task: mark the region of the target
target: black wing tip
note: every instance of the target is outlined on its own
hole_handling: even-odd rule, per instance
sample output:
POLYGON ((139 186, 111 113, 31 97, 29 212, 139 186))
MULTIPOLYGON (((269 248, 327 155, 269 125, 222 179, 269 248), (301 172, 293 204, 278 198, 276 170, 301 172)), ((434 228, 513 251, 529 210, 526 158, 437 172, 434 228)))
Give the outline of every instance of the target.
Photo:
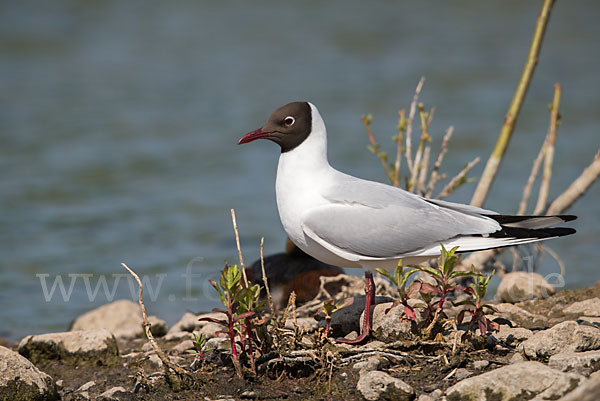
POLYGON ((579 217, 575 215, 557 215, 555 216, 560 218, 565 222, 567 222, 575 220, 579 217))
POLYGON ((503 229, 488 235, 491 237, 502 238, 507 237, 518 238, 547 239, 571 235, 576 233, 575 229, 568 227, 553 227, 549 228, 533 229, 509 227, 503 227, 503 229))
POLYGON ((572 221, 577 219, 579 217, 575 215, 503 215, 501 214, 497 215, 485 215, 501 224, 507 224, 516 223, 527 220, 532 219, 547 217, 555 217, 561 219, 563 223, 572 221))

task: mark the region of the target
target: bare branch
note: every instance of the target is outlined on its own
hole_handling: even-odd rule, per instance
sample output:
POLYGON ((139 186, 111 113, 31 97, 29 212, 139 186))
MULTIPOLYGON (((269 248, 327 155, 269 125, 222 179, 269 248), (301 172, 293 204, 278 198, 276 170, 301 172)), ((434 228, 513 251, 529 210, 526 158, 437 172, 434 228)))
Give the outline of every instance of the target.
POLYGON ((547 140, 544 147, 544 152, 545 156, 544 161, 544 167, 542 181, 540 185, 539 193, 537 203, 534 211, 534 215, 541 214, 546 207, 546 204, 548 197, 550 181, 552 174, 552 167, 555 148, 556 135, 559 116, 559 111, 561 92, 560 84, 556 83, 554 87, 555 89, 552 107, 551 110, 550 127, 547 136, 547 140))
POLYGON ((415 113, 419 95, 422 89, 426 77, 422 77, 417 85, 413 99, 410 106, 409 115, 407 122, 406 133, 406 145, 405 158, 406 158, 409 171, 412 175, 413 168, 411 143, 412 129, 412 124, 414 120, 415 113))
POLYGON ((233 226, 235 234, 236 243, 240 264, 240 270, 242 271, 242 275, 244 280, 245 287, 247 288, 248 286, 248 282, 245 270, 245 265, 244 265, 242 253, 240 245, 239 234, 236 220, 235 211, 234 209, 231 209, 231 214, 233 226))
POLYGON ((480 161, 480 157, 476 157, 473 161, 470 162, 447 184, 436 198, 437 199, 441 199, 449 195, 457 188, 462 184, 461 180, 465 179, 467 173, 480 161))
POLYGON ((274 310, 275 312, 274 306, 269 287, 265 269, 263 253, 264 237, 261 237, 260 246, 260 258, 262 274, 262 277, 266 292, 271 315, 274 316, 274 310))
POLYGON ((428 186, 428 190, 425 196, 429 198, 431 197, 436 184, 442 179, 443 179, 439 172, 444 156, 448 148, 448 144, 454 129, 451 125, 447 130, 442 143, 440 152, 437 158, 433 169, 431 173, 430 180, 428 186))
POLYGON ((539 58, 542 43, 552 8, 554 4, 555 0, 544 0, 543 6, 538 16, 537 22, 529 52, 520 80, 506 115, 505 120, 493 151, 488 160, 471 201, 471 205, 481 207, 485 200, 497 173, 500 164, 514 130, 515 124, 519 114, 539 58))
POLYGON ((534 183, 536 178, 543 159, 544 151, 546 145, 547 137, 542 145, 534 162, 527 182, 524 188, 522 197, 517 214, 517 215, 521 215, 525 214, 527 208, 527 204, 531 193, 531 189, 534 183))
POLYGON ((398 127, 398 135, 394 139, 397 143, 397 150, 394 168, 394 174, 393 185, 397 187, 399 186, 399 176, 401 164, 403 143, 404 143, 404 136, 406 129, 407 125, 407 121, 405 115, 405 110, 403 109, 398 111, 399 116, 398 127))
POLYGON ((180 375, 187 375, 187 372, 177 365, 171 362, 162 350, 154 338, 151 331, 151 325, 148 320, 146 309, 143 300, 143 285, 138 275, 124 263, 120 263, 134 278, 137 282, 139 287, 139 295, 138 300, 142 313, 144 330, 146 335, 157 355, 163 364, 163 369, 168 378, 172 378, 169 374, 168 368, 180 375))
POLYGON ((569 187, 551 203, 546 212, 546 214, 551 215, 559 214, 570 207, 579 197, 581 197, 600 175, 600 150, 596 154, 593 161, 569 187))

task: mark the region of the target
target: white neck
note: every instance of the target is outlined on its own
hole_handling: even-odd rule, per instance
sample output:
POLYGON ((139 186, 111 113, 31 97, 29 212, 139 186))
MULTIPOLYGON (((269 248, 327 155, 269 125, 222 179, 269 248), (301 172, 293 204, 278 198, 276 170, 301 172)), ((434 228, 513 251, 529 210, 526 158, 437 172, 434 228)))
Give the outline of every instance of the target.
POLYGON ((310 135, 299 145, 295 148, 287 152, 281 154, 279 164, 281 169, 282 163, 288 165, 293 165, 295 171, 305 171, 309 170, 314 171, 329 167, 327 156, 327 141, 326 128, 324 122, 317 109, 313 104, 309 103, 312 118, 310 135))

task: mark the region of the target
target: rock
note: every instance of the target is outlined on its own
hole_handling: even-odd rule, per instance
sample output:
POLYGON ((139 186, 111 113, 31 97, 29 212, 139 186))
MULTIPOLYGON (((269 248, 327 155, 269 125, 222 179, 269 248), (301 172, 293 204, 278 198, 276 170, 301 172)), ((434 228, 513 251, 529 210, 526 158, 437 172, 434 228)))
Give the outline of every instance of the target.
POLYGON ((586 325, 598 328, 600 328, 600 317, 591 317, 581 316, 578 320, 577 318, 577 323, 581 325, 586 325))
POLYGON ((194 349, 194 345, 193 341, 189 340, 185 340, 177 345, 171 350, 175 353, 181 354, 186 353, 187 350, 194 349))
POLYGON ((541 363, 529 361, 510 365, 473 377, 462 380, 446 390, 446 399, 450 401, 467 400, 471 401, 533 399, 557 399, 571 390, 586 378, 574 373, 564 373, 553 369, 541 363))
POLYGON ((240 394, 240 398, 243 399, 256 399, 257 397, 257 396, 256 392, 250 390, 246 390, 240 394))
MULTIPOLYGON (((310 331, 311 330, 317 329, 318 325, 318 322, 312 317, 298 317, 296 321, 297 325, 306 329, 310 331)), ((285 324, 285 328, 292 330, 294 327, 294 319, 291 317, 286 320, 285 324)))
POLYGON ((119 401, 124 399, 129 396, 129 391, 119 385, 118 387, 114 387, 104 392, 97 397, 95 401, 119 401))
POLYGON ((497 291, 497 297, 503 302, 513 303, 525 300, 539 298, 545 298, 555 293, 555 288, 546 281, 542 276, 537 273, 517 272, 512 272, 505 275, 499 285, 497 291))
POLYGON ((489 366, 490 362, 486 360, 480 360, 478 361, 474 361, 472 364, 473 369, 478 370, 483 370, 489 366))
POLYGON ((548 366, 564 371, 575 370, 579 370, 590 367, 600 367, 600 351, 587 351, 583 352, 565 352, 556 354, 551 356, 548 362, 548 366))
MULTIPOLYGON (((353 331, 360 332, 361 316, 364 310, 365 302, 365 295, 354 297, 351 304, 333 313, 330 326, 331 332, 334 337, 344 336, 353 331)), ((376 305, 381 303, 392 302, 392 298, 382 296, 378 296, 374 298, 376 305)), ((321 320, 320 326, 325 326, 325 322, 321 320)))
POLYGON ((375 371, 381 368, 382 366, 382 360, 379 358, 375 357, 371 357, 367 359, 368 360, 358 362, 353 365, 353 370, 360 371, 364 370, 365 371, 375 371))
POLYGON ((370 401, 379 400, 393 400, 397 401, 406 400, 412 400, 415 396, 415 392, 413 388, 401 380, 393 377, 386 373, 379 371, 364 371, 360 376, 357 385, 357 389, 365 399, 370 401))
POLYGON ((143 336, 142 317, 141 310, 138 304, 126 299, 122 299, 109 303, 87 312, 75 319, 70 329, 72 331, 83 330, 106 329, 114 334, 118 338, 133 338, 143 336))
POLYGON ((98 330, 85 330, 27 336, 21 340, 18 346, 19 353, 26 357, 35 364, 49 360, 61 360, 63 363, 76 366, 91 365, 112 365, 118 363, 118 348, 116 340, 112 333, 105 329, 98 330))
POLYGON ((460 380, 464 379, 473 375, 473 371, 472 373, 470 370, 463 368, 458 368, 453 376, 454 376, 455 379, 460 380))
POLYGON ((152 315, 148 317, 148 321, 151 325, 150 330, 154 337, 163 337, 168 331, 168 326, 166 322, 158 317, 153 315, 152 315))
MULTIPOLYGON (((372 323, 373 337, 379 340, 386 341, 392 341, 409 338, 411 335, 411 321, 406 320, 406 316, 404 313, 404 309, 403 305, 398 305, 390 309, 390 308, 393 304, 392 302, 376 304, 372 311, 372 323), (389 308, 390 310, 387 314, 385 313, 389 308)), ((362 330, 362 324, 363 318, 361 314, 360 322, 362 330)))
POLYGON ((223 327, 216 323, 205 321, 201 321, 198 319, 205 317, 220 319, 224 319, 227 317, 222 313, 209 313, 197 315, 188 312, 184 314, 184 316, 168 330, 167 336, 179 332, 190 332, 188 333, 196 332, 198 335, 201 334, 208 338, 217 337, 216 332, 223 329, 223 327))
POLYGON ((563 309, 563 313, 568 314, 576 314, 582 316, 589 316, 596 317, 600 316, 600 298, 595 297, 597 298, 593 298, 571 304, 563 309))
POLYGON ((179 332, 177 331, 175 332, 170 331, 162 338, 166 341, 179 341, 187 339, 194 340, 194 336, 192 332, 179 332))
POLYGON ((80 386, 76 391, 79 392, 87 391, 91 388, 97 385, 95 381, 90 381, 80 386))
POLYGON ((533 314, 518 306, 508 303, 501 303, 493 306, 497 311, 494 315, 504 318, 517 323, 521 327, 528 329, 537 329, 546 328, 548 325, 546 316, 544 316, 533 314))
POLYGON ((148 361, 155 367, 160 368, 163 366, 163 362, 162 361, 158 356, 158 355, 154 353, 148 356, 148 361))
POLYGON ((58 400, 59 396, 57 392, 57 388, 53 378, 40 370, 29 361, 17 353, 5 347, 0 346, 0 400, 22 401, 39 400, 58 400))
POLYGON ((521 344, 518 349, 527 357, 531 359, 538 358, 543 358, 563 352, 580 352, 600 349, 600 329, 588 326, 580 325, 573 321, 566 321, 546 330, 540 331, 521 344))
POLYGON ((600 372, 595 372, 586 380, 579 386, 569 393, 563 397, 558 400, 560 401, 597 401, 600 397, 600 372))
POLYGON ((487 338, 491 339, 495 339, 499 342, 507 346, 511 346, 516 342, 521 342, 533 336, 534 334, 532 331, 527 329, 518 327, 516 328, 512 328, 505 326, 501 326, 499 330, 487 338))
POLYGON ((443 394, 442 390, 438 389, 435 390, 427 394, 421 394, 417 400, 418 401, 436 401, 441 398, 443 394))
POLYGON ((511 357, 509 361, 510 364, 513 364, 522 362, 526 361, 522 354, 518 352, 515 352, 511 357))

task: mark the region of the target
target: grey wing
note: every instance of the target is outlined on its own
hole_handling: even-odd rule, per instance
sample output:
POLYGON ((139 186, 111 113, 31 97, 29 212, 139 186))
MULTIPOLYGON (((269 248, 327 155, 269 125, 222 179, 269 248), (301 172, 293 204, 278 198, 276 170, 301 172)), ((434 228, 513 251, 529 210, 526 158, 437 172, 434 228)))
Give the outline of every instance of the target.
POLYGON ((463 235, 486 234, 499 230, 500 226, 497 222, 476 212, 485 210, 446 202, 441 203, 429 201, 394 187, 346 176, 346 180, 339 180, 340 184, 328 189, 324 197, 331 203, 310 209, 303 216, 303 229, 306 235, 325 246, 331 251, 345 257, 349 254, 373 258, 387 258, 398 257, 432 246, 436 246, 448 239, 463 235))

